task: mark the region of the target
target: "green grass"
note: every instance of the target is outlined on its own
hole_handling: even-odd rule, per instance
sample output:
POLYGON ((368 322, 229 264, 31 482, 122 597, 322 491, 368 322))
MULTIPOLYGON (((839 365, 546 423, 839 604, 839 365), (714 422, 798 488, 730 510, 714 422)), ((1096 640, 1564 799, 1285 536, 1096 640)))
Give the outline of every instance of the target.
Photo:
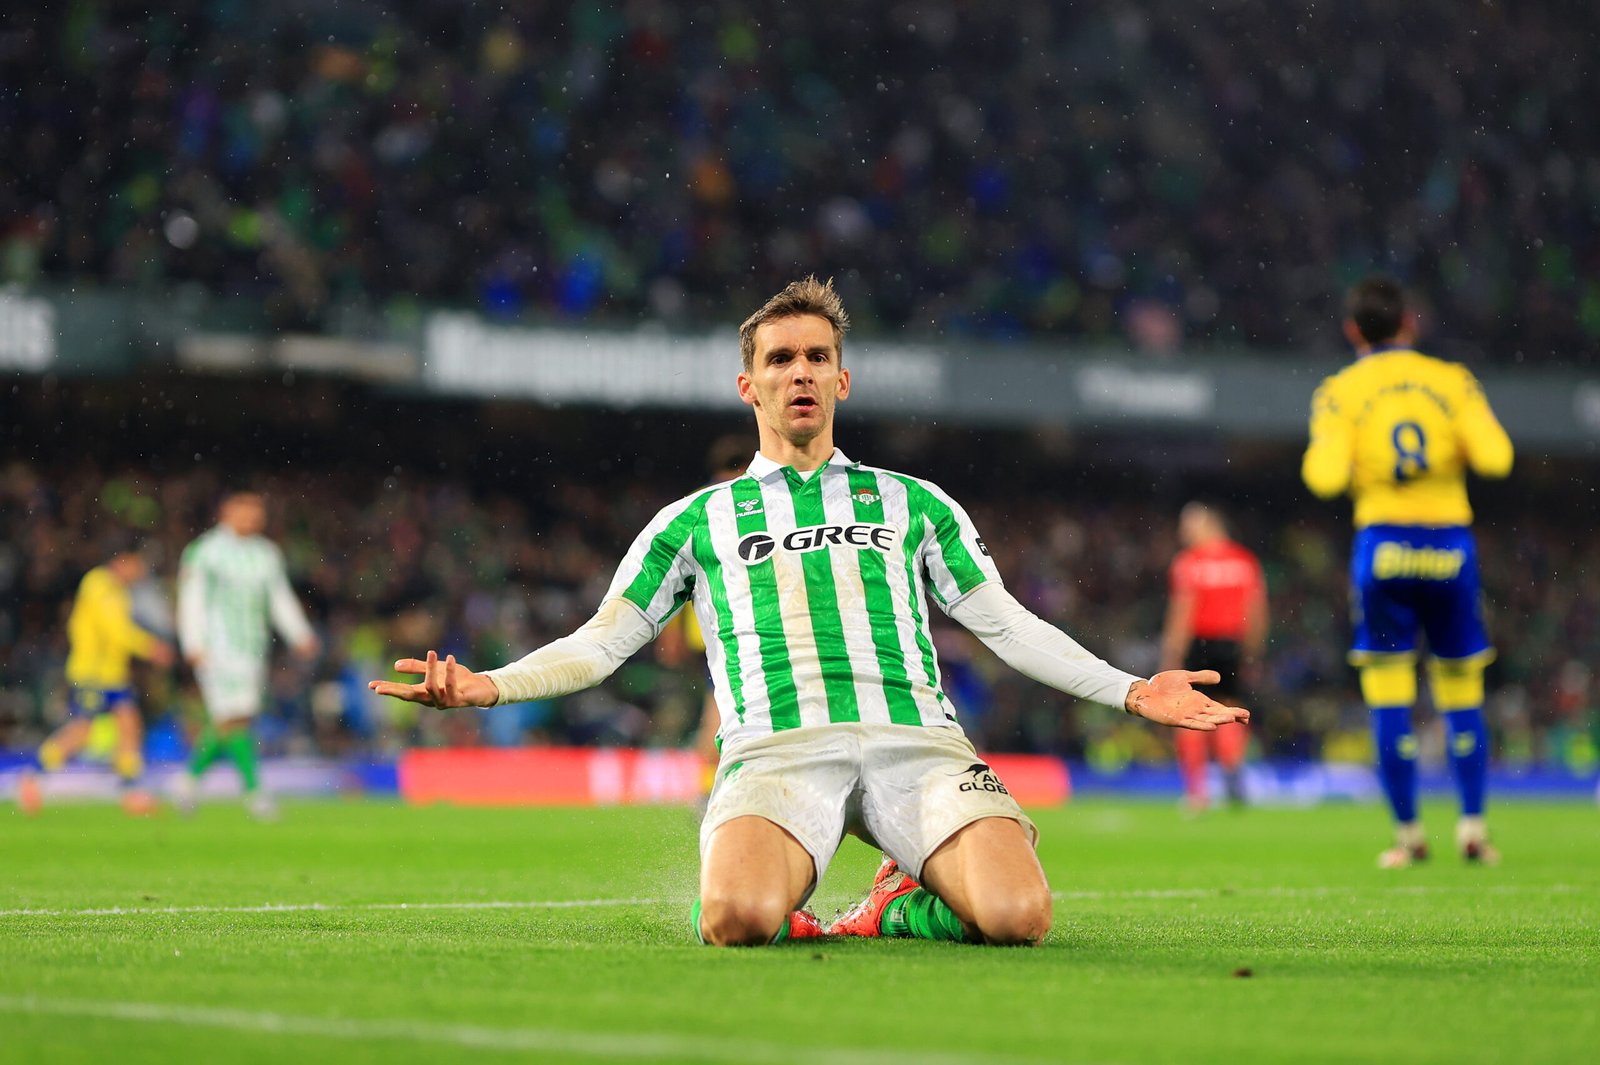
MULTIPOLYGON (((374 802, 290 804, 281 823, 259 826, 232 805, 205 807, 195 819, 128 820, 109 806, 56 806, 33 820, 0 808, 0 1062, 648 1060, 652 1061, 1447 1062, 1590 1061, 1600 1040, 1600 822, 1593 806, 1503 803, 1492 814, 1505 865, 1468 869, 1448 854, 1449 811, 1427 811, 1441 855, 1427 867, 1382 874, 1372 862, 1388 831, 1376 808, 1257 810, 1185 823, 1170 804, 1083 802, 1039 813, 1042 859, 1057 894, 1055 930, 1039 950, 1003 950, 907 941, 826 941, 726 952, 693 945, 686 916, 695 881, 696 819, 681 808, 550 810, 415 809, 374 802), (611 905, 463 909, 460 903, 613 900, 611 905), (213 908, 311 903, 327 908, 235 913, 213 908), (379 908, 399 902, 450 904, 448 909, 379 908), (72 913, 95 908, 136 908, 123 914, 72 913)), ((855 900, 870 877, 877 855, 848 839, 814 902, 825 916, 855 900)))

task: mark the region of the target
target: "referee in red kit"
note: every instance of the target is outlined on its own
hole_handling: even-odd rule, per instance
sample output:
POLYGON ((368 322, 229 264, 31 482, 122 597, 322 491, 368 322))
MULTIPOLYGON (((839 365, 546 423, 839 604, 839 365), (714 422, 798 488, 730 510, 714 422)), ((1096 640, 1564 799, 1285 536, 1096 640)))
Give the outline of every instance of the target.
MULTIPOLYGON (((1169 568, 1169 601, 1162 634, 1160 669, 1216 670, 1223 680, 1211 690, 1216 701, 1238 706, 1244 687, 1255 683, 1268 625, 1266 587, 1261 565, 1253 553, 1230 538, 1222 513, 1208 505, 1192 501, 1180 512, 1179 537, 1182 548, 1169 568)), ((1246 724, 1228 723, 1211 732, 1178 732, 1176 746, 1188 808, 1197 813, 1207 809, 1206 766, 1208 754, 1215 757, 1222 770, 1228 799, 1235 804, 1244 802, 1241 774, 1249 739, 1246 724)))

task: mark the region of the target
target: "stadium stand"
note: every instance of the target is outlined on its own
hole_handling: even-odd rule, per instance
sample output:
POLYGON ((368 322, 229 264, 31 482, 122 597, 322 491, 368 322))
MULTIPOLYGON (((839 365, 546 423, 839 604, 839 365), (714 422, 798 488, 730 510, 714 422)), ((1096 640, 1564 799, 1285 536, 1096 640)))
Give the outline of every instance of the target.
POLYGON ((150 15, 137 3, 51 5, 0 25, 0 267, 0 282, 97 281, 133 288, 189 283, 261 299, 280 328, 316 327, 356 307, 395 316, 422 300, 474 306, 497 316, 719 322, 783 284, 797 268, 835 273, 862 328, 998 338, 1026 335, 1124 341, 1163 351, 1188 343, 1338 350, 1336 293, 1373 266, 1388 267, 1420 292, 1441 354, 1469 361, 1593 363, 1600 333, 1600 173, 1580 50, 1560 47, 1600 31, 1600 9, 1368 0, 1315 7, 1231 1, 1199 18, 1180 0, 1128 5, 861 5, 821 21, 795 6, 757 0, 690 7, 661 2, 517 9, 441 2, 255 5, 179 0, 150 15))

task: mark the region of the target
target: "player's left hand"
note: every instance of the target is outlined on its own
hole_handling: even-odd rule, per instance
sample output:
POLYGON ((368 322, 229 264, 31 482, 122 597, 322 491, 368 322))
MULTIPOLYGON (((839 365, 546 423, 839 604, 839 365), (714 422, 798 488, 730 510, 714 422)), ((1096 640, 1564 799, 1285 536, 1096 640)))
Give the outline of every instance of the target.
POLYGON ((1131 686, 1125 704, 1129 712, 1163 725, 1201 731, 1213 731, 1220 725, 1232 722, 1248 723, 1250 715, 1247 709, 1218 703, 1194 688, 1194 684, 1215 684, 1221 682, 1220 674, 1213 670, 1191 671, 1179 669, 1159 672, 1147 681, 1140 681, 1131 686))

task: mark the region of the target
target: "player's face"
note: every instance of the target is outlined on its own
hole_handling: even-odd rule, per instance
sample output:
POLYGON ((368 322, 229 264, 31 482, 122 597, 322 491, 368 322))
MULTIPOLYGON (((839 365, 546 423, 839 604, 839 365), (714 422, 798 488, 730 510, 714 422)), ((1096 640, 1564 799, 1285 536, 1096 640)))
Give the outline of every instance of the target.
POLYGON ((242 494, 231 498, 224 504, 221 518, 239 536, 250 536, 258 534, 265 528, 266 516, 264 500, 259 496, 251 494, 242 494))
POLYGON ((135 554, 126 554, 117 557, 113 564, 112 569, 120 581, 127 585, 137 584, 148 576, 149 569, 148 564, 143 557, 135 554))
POLYGON ((849 396, 850 372, 842 367, 831 324, 823 317, 805 313, 763 323, 754 334, 755 351, 750 372, 738 375, 741 399, 754 408, 758 420, 782 438, 796 444, 806 444, 830 428, 836 402, 849 396))

